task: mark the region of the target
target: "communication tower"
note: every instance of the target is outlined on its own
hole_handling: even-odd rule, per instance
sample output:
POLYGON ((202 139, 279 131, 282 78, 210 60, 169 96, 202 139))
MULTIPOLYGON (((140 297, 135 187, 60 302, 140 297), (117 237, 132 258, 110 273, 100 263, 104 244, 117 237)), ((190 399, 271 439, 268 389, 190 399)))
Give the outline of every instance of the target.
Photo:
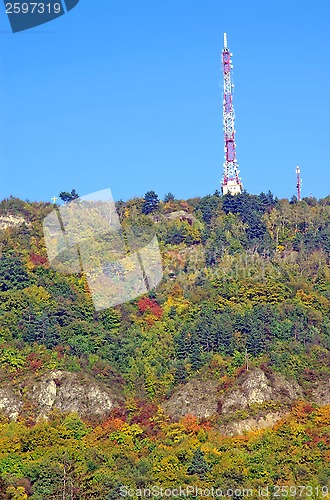
POLYGON ((224 137, 224 148, 225 154, 224 171, 221 188, 223 196, 224 195, 229 193, 233 195, 240 194, 243 190, 243 186, 239 174, 238 163, 236 158, 235 129, 235 117, 233 105, 233 87, 231 69, 232 71, 231 57, 232 55, 228 49, 226 32, 224 34, 224 47, 222 53, 222 63, 224 83, 223 92, 223 115, 224 137))

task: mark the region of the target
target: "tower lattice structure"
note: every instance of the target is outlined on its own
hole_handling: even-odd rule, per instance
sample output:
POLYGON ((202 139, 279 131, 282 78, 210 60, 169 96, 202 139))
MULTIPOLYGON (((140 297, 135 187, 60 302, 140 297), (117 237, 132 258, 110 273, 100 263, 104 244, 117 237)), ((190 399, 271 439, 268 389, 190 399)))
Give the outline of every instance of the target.
POLYGON ((224 82, 223 93, 223 116, 224 138, 224 149, 225 153, 224 172, 221 188, 224 195, 229 193, 233 195, 240 194, 243 190, 243 186, 239 174, 238 163, 236 158, 235 129, 235 116, 233 104, 233 98, 232 67, 231 59, 232 55, 228 48, 227 41, 227 36, 225 32, 224 37, 224 47, 222 53, 222 65, 224 82))

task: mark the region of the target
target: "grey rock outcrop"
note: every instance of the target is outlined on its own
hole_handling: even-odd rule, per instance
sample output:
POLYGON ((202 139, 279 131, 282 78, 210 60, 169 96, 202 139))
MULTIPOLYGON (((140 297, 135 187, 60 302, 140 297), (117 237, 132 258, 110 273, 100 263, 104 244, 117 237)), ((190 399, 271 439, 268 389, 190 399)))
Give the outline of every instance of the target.
POLYGON ((292 403, 296 400, 304 397, 303 392, 299 385, 294 381, 289 381, 277 374, 273 374, 270 380, 261 369, 255 369, 245 373, 245 379, 237 389, 224 395, 222 399, 222 414, 228 414, 240 409, 244 409, 255 403, 260 404, 267 402, 292 403))
POLYGON ((53 371, 42 378, 40 382, 35 383, 32 390, 32 399, 38 404, 39 410, 39 418, 45 418, 50 411, 55 408, 63 412, 76 412, 83 417, 94 416, 102 418, 106 416, 114 406, 114 398, 110 391, 100 387, 100 384, 85 375, 74 373, 59 371, 53 371))
POLYGON ((0 412, 12 420, 16 420, 21 410, 23 403, 19 395, 16 394, 13 389, 10 385, 6 385, 0 388, 0 412))
POLYGON ((279 412, 269 412, 263 416, 259 417, 250 417, 243 419, 238 419, 231 422, 226 425, 220 427, 219 431, 225 435, 230 435, 230 436, 243 434, 244 432, 248 432, 253 430, 264 429, 272 427, 279 421, 286 416, 287 412, 277 411, 279 412))
POLYGON ((190 225, 194 223, 196 220, 195 216, 186 212, 183 210, 178 210, 180 211, 175 211, 170 213, 166 215, 166 218, 170 221, 172 221, 178 219, 181 221, 187 221, 190 225))
POLYGON ((225 392, 221 396, 218 388, 219 384, 216 380, 201 381, 197 379, 191 380, 184 385, 180 386, 162 406, 167 413, 176 419, 190 413, 198 417, 208 418, 218 412, 225 416, 234 413, 238 410, 246 409, 253 404, 262 404, 268 402, 275 402, 286 404, 290 404, 299 399, 303 399, 304 395, 300 386, 294 381, 286 380, 283 376, 273 373, 269 379, 261 369, 254 369, 244 373, 242 380, 238 381, 236 387, 225 392))
POLYGON ((67 413, 76 412, 81 417, 102 419, 107 417, 112 409, 117 405, 117 400, 111 390, 105 387, 99 382, 87 375, 79 372, 75 373, 64 371, 56 370, 43 375, 40 379, 30 378, 24 382, 24 386, 20 385, 13 388, 8 384, 0 388, 0 411, 6 416, 15 421, 24 410, 24 407, 28 404, 32 404, 35 411, 35 417, 37 421, 46 418, 55 409, 67 413))
POLYGON ((311 391, 310 398, 311 401, 314 402, 319 405, 330 405, 330 379, 327 381, 322 381, 314 384, 311 391))
POLYGON ((165 412, 174 417, 179 418, 187 414, 192 414, 200 418, 207 418, 216 413, 217 409, 217 404, 219 399, 218 388, 219 383, 213 380, 201 381, 195 379, 189 381, 184 385, 177 389, 169 400, 164 402, 162 406, 165 412))
POLYGON ((4 230, 4 229, 13 227, 18 226, 23 224, 27 224, 26 220, 23 217, 9 214, 7 215, 1 215, 0 218, 0 230, 4 230))

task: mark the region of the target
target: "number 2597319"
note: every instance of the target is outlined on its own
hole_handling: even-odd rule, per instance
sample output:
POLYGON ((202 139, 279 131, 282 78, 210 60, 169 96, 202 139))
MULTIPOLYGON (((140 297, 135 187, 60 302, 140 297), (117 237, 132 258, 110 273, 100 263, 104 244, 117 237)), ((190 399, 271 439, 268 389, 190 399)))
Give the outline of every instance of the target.
POLYGON ((15 2, 13 3, 6 3, 6 13, 9 14, 60 14, 62 7, 60 3, 53 4, 44 2, 32 2, 26 3, 28 2, 21 3, 15 2))

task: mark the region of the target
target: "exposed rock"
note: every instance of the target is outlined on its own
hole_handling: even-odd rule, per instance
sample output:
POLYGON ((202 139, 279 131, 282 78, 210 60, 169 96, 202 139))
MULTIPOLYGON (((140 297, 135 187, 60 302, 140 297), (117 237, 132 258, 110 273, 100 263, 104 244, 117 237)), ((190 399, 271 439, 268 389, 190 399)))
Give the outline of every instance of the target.
POLYGON ((1 216, 0 217, 0 230, 7 229, 5 228, 21 225, 25 223, 27 223, 25 219, 23 217, 11 215, 3 215, 1 216))
POLYGON ((254 430, 263 429, 272 427, 279 421, 287 415, 287 413, 279 411, 280 412, 270 412, 260 417, 250 417, 245 419, 241 419, 231 422, 226 425, 219 427, 219 431, 225 435, 238 435, 254 430))
POLYGON ((296 400, 304 397, 301 387, 294 381, 289 381, 277 374, 272 374, 271 379, 266 377, 265 373, 260 368, 245 372, 245 379, 237 389, 224 395, 221 401, 222 405, 222 414, 227 414, 232 413, 239 409, 244 409, 255 403, 261 404, 270 401, 284 403, 292 403, 296 400))
POLYGON ((35 417, 37 421, 46 418, 53 409, 57 409, 63 412, 76 412, 82 417, 95 418, 102 419, 107 417, 112 408, 118 404, 112 391, 102 385, 102 384, 86 374, 69 372, 57 370, 48 373, 42 376, 40 380, 30 378, 24 383, 24 387, 18 386, 16 395, 10 385, 0 388, 0 410, 5 415, 13 420, 17 418, 24 409, 24 405, 31 403, 35 409, 35 417))
POLYGON ((196 379, 188 381, 185 385, 180 386, 173 394, 170 399, 162 404, 163 410, 174 418, 179 418, 187 414, 192 414, 200 418, 206 418, 216 413, 217 409, 217 404, 219 399, 218 388, 219 383, 213 380, 200 381, 196 379))
POLYGON ((174 391, 170 399, 162 405, 165 411, 174 418, 179 418, 189 413, 199 417, 209 417, 220 411, 222 415, 226 416, 234 413, 238 410, 247 409, 253 404, 262 404, 268 402, 287 404, 292 404, 295 400, 304 399, 304 394, 300 386, 294 381, 289 381, 280 375, 276 374, 267 377, 263 371, 259 369, 254 369, 246 372, 235 388, 229 390, 220 397, 218 387, 219 383, 215 380, 201 381, 197 379, 191 380, 174 391))
POLYGON ((315 383, 312 388, 310 398, 311 401, 314 402, 319 405, 330 405, 330 379, 327 381, 323 381, 315 383))
POLYGON ((154 214, 156 215, 151 215, 151 218, 154 223, 158 223, 163 221, 164 219, 164 217, 160 214, 154 214))
MULTIPOLYGON (((219 382, 215 380, 202 381, 197 379, 191 380, 174 391, 170 399, 161 404, 166 413, 176 419, 188 414, 192 414, 199 418, 208 418, 220 411, 223 422, 219 428, 222 433, 228 435, 240 434, 253 430, 271 427, 286 415, 289 405, 300 399, 307 399, 301 388, 295 381, 289 381, 279 374, 271 373, 266 375, 261 369, 254 369, 244 373, 237 381, 236 385, 220 396, 219 382), (235 411, 244 409, 248 412, 252 405, 253 414, 245 418, 239 417, 239 412, 235 420, 235 411), (261 407, 266 402, 279 403, 279 407, 261 407), (253 405, 261 405, 256 415, 253 405)), ((38 379, 30 377, 23 383, 14 387, 9 382, 0 386, 0 413, 13 420, 25 414, 26 408, 33 408, 34 417, 37 421, 46 418, 54 408, 66 413, 76 412, 83 418, 95 418, 100 420, 106 418, 114 407, 118 405, 118 399, 111 390, 88 375, 80 372, 70 372, 58 370, 46 373, 38 379)), ((330 384, 323 381, 314 384, 309 400, 321 405, 330 404, 330 384)))
POLYGON ((108 389, 101 388, 99 383, 87 376, 79 373, 74 373, 59 371, 53 371, 48 374, 39 382, 34 385, 32 391, 32 398, 37 402, 40 410, 39 418, 45 418, 50 411, 54 408, 64 412, 76 412, 83 417, 94 416, 102 418, 107 416, 115 404, 114 397, 108 389))
POLYGON ((225 422, 218 428, 224 435, 235 435, 254 430, 272 427, 289 413, 289 407, 298 400, 308 400, 319 405, 330 405, 330 383, 324 381, 315 383, 308 399, 305 393, 296 381, 286 379, 281 375, 273 372, 266 375, 261 369, 253 369, 245 372, 237 381, 235 386, 219 396, 218 382, 214 380, 202 381, 197 379, 191 380, 174 391, 170 399, 162 404, 164 411, 177 420, 187 414, 192 414, 200 418, 209 418, 220 410, 225 422), (257 415, 249 416, 245 418, 234 417, 237 410, 255 411, 255 405, 261 405, 257 415), (262 405, 268 403, 278 403, 279 410, 272 410, 262 405))
POLYGON ((178 219, 181 221, 187 220, 190 225, 192 225, 196 220, 196 219, 193 215, 188 213, 183 210, 178 210, 180 211, 175 211, 170 213, 166 215, 166 218, 169 220, 173 220, 178 219))
POLYGON ((19 395, 17 395, 9 385, 0 388, 0 410, 4 415, 12 420, 16 420, 19 414, 23 404, 19 395))

